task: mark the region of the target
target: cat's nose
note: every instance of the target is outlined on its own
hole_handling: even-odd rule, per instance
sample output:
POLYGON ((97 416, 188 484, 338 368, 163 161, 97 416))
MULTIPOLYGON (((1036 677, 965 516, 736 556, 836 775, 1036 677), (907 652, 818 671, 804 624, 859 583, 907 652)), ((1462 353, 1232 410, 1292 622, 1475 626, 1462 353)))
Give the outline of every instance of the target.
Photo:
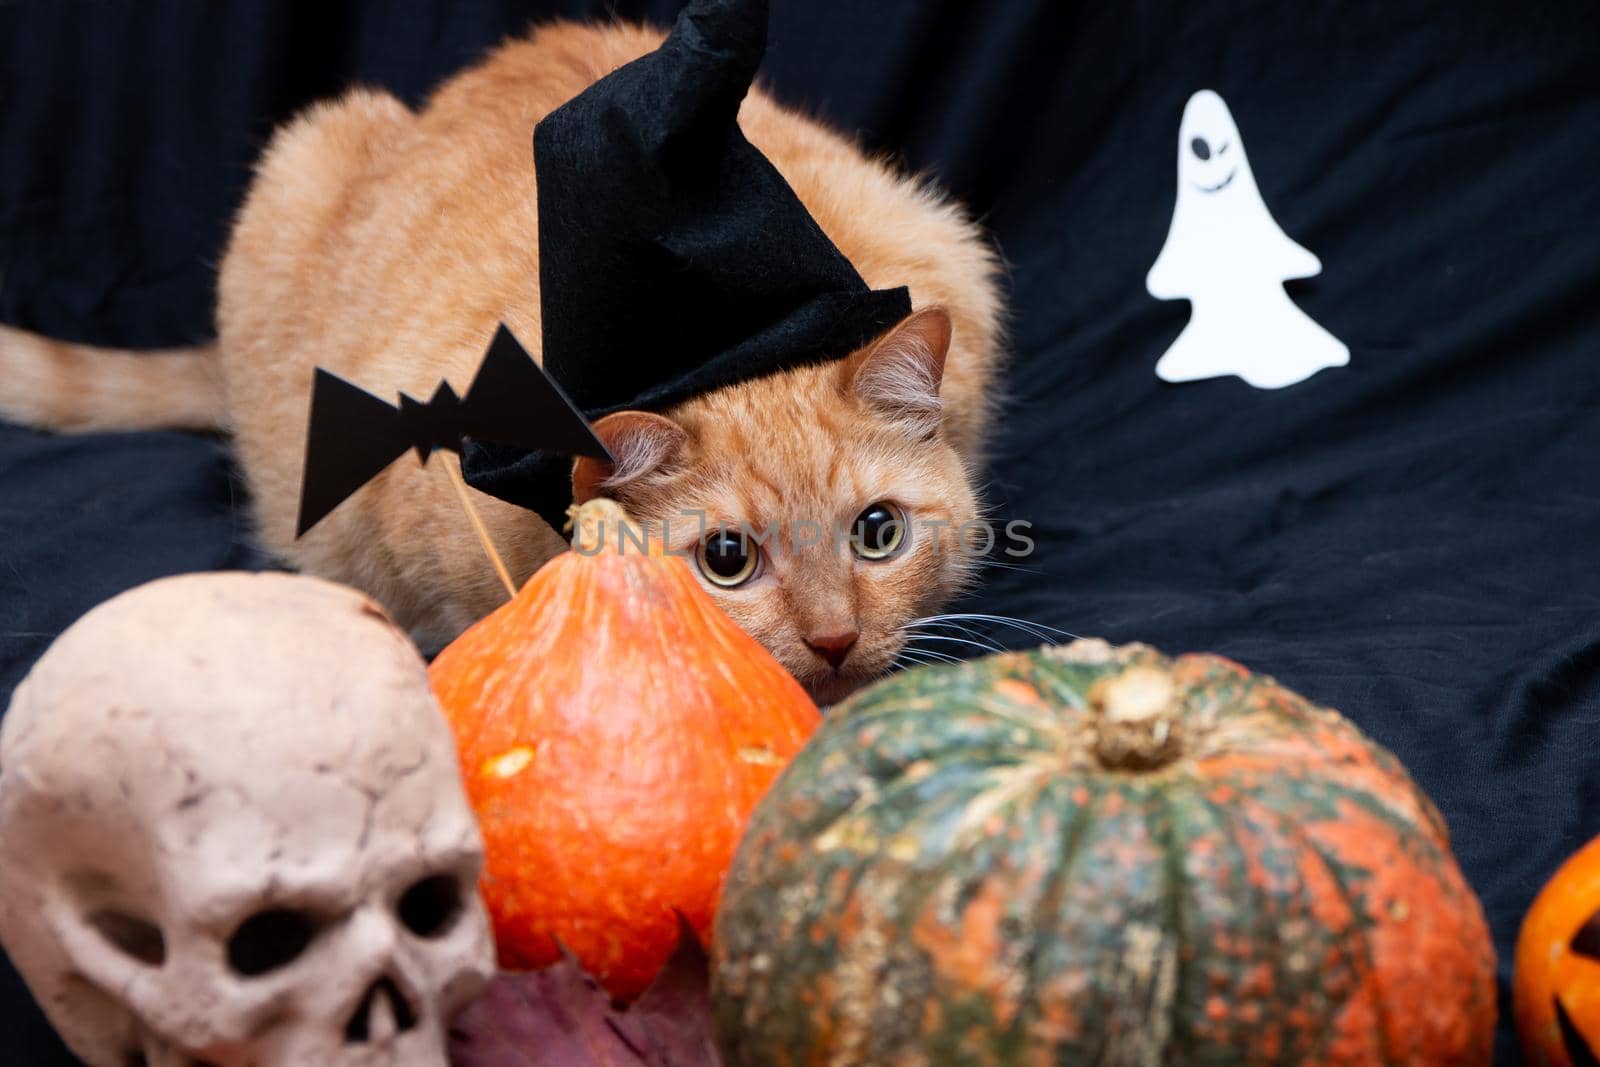
POLYGON ((859 638, 859 633, 856 629, 829 634, 818 634, 806 636, 805 643, 809 648, 833 667, 838 668, 844 661, 859 638))

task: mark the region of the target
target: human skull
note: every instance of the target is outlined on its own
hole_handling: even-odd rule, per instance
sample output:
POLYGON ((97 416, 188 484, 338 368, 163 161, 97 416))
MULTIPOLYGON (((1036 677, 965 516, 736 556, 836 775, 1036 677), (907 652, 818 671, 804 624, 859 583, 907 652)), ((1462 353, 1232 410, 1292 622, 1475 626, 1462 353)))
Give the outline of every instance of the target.
POLYGON ((286 575, 206 574, 157 580, 92 610, 58 639, 19 687, 0 731, 0 938, 46 1013, 74 1051, 95 1067, 313 1067, 443 1067, 448 1019, 489 980, 494 954, 476 883, 482 860, 480 837, 461 787, 451 735, 431 696, 423 663, 407 639, 372 602, 353 591, 318 580, 286 575))

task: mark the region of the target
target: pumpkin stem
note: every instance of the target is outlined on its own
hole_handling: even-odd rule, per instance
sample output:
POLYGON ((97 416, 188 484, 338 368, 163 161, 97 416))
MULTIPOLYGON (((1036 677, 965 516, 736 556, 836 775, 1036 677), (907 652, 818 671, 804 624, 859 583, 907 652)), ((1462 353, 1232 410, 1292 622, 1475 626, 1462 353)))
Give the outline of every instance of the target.
POLYGON ((573 547, 583 555, 596 555, 610 545, 613 551, 625 551, 627 546, 642 546, 646 541, 637 525, 632 522, 618 503, 606 498, 596 498, 568 510, 573 528, 573 547))
POLYGON ((1164 766, 1179 758, 1183 749, 1182 721, 1176 684, 1168 671, 1152 666, 1136 666, 1098 682, 1090 689, 1089 698, 1095 718, 1095 753, 1102 766, 1111 769, 1146 771, 1164 766))

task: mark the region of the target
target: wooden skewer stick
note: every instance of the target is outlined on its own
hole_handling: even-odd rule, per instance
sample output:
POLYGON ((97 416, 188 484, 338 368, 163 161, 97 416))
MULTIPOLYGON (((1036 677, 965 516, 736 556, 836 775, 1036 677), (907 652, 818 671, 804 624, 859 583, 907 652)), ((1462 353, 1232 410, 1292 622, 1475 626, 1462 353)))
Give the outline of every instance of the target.
POLYGON ((515 598, 518 591, 506 566, 495 548, 488 531, 469 495, 461 474, 449 456, 441 456, 438 465, 445 470, 447 476, 456 492, 458 498, 473 527, 485 553, 505 588, 509 598, 515 598))

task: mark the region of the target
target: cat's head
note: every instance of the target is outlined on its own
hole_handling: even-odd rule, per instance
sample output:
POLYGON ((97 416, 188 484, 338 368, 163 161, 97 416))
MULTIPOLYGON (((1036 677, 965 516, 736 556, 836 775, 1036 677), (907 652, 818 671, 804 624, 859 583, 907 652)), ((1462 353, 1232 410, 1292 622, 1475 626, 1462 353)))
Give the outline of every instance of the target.
POLYGON ((671 550, 682 552, 718 604, 783 663, 819 703, 830 703, 888 671, 905 645, 904 627, 919 616, 931 614, 970 580, 975 564, 961 539, 980 518, 969 470, 943 436, 940 385, 951 335, 950 319, 942 309, 918 311, 878 341, 844 360, 803 367, 713 392, 680 405, 667 416, 629 411, 608 416, 594 425, 617 462, 581 459, 574 465, 574 493, 579 502, 600 495, 612 497, 671 550))

